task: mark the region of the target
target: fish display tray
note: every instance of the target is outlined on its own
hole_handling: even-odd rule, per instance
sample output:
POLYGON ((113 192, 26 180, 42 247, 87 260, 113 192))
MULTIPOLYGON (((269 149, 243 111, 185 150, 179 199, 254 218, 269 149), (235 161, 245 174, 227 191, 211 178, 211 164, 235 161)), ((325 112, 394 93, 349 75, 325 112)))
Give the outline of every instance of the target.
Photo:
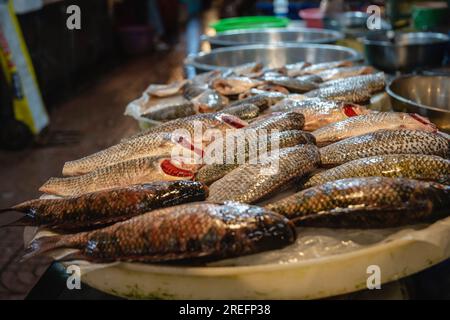
MULTIPOLYGON (((135 299, 308 299, 328 297, 366 289, 372 266, 379 267, 381 284, 397 280, 423 270, 449 258, 450 254, 450 217, 428 225, 421 225, 392 229, 369 230, 321 229, 305 228, 299 229, 299 236, 296 243, 283 249, 215 262, 204 266, 169 266, 138 263, 126 263, 98 264, 81 261, 70 262, 81 267, 81 281, 94 288, 113 295, 135 299)), ((35 236, 34 228, 27 227, 25 233, 25 244, 35 236)))

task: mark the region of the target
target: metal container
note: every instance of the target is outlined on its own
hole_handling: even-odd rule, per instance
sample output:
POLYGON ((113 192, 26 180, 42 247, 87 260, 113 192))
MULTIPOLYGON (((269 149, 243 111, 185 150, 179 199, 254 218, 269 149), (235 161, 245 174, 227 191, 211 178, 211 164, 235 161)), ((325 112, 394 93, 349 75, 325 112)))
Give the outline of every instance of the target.
POLYGON ((362 41, 365 48, 365 52, 368 63, 381 70, 392 73, 397 71, 406 72, 423 69, 429 67, 438 67, 442 64, 446 54, 449 38, 446 34, 426 32, 418 32, 414 33, 397 33, 391 41, 386 34, 368 34, 362 41))
POLYGON ((450 76, 441 76, 409 75, 399 77, 393 80, 387 88, 387 92, 391 99, 391 102, 394 110, 401 111, 414 112, 429 118, 432 122, 436 124, 440 130, 450 133, 450 76))
POLYGON ((223 47, 256 44, 300 43, 329 44, 333 44, 344 37, 342 33, 333 30, 301 28, 286 29, 266 28, 268 29, 252 30, 238 30, 219 33, 214 36, 203 35, 201 40, 209 42, 212 49, 223 47))
POLYGON ((380 24, 380 29, 376 30, 370 30, 367 26, 367 22, 370 16, 368 13, 355 11, 356 12, 348 12, 342 13, 331 19, 327 18, 325 20, 325 27, 336 30, 338 30, 343 33, 347 37, 356 38, 364 36, 370 33, 383 33, 387 30, 391 29, 390 25, 386 20, 381 19, 380 24))
POLYGON ((258 61, 269 67, 280 67, 287 64, 303 61, 313 63, 337 61, 344 60, 357 61, 363 58, 356 50, 340 46, 316 44, 283 44, 263 45, 252 45, 221 48, 213 50, 208 53, 200 53, 188 56, 185 61, 187 75, 191 76, 194 74, 218 69, 222 70, 247 63, 258 61))

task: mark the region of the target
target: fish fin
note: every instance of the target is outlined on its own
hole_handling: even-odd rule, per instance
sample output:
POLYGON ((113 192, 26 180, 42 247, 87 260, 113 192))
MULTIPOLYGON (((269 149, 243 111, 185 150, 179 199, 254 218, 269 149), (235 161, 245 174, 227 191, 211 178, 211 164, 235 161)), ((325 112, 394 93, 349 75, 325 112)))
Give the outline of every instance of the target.
POLYGON ((63 236, 51 236, 47 237, 44 237, 33 240, 25 250, 25 253, 20 260, 20 262, 24 262, 32 258, 57 249, 65 247, 65 244, 60 241, 65 237, 63 236))

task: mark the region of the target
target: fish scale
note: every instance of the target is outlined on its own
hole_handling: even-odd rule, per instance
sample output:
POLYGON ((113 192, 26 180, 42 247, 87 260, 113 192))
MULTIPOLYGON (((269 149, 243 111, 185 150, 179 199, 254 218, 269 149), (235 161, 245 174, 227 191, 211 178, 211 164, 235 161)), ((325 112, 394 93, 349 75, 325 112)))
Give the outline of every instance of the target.
POLYGON ((257 164, 246 163, 233 170, 210 186, 210 194, 207 200, 214 202, 220 202, 229 200, 247 203, 253 203, 261 199, 270 194, 294 179, 299 178, 315 169, 319 162, 319 157, 318 148, 313 145, 302 145, 288 148, 280 149, 279 154, 275 154, 264 160, 260 160, 257 164), (271 174, 260 171, 263 169, 269 169, 274 161, 278 161, 278 169, 271 174))
POLYGON ((37 199, 24 202, 11 208, 0 211, 14 211, 21 212, 26 215, 18 221, 12 225, 28 225, 52 227, 61 230, 69 230, 121 221, 154 209, 188 202, 205 200, 207 193, 207 187, 201 183, 192 181, 159 181, 152 183, 132 186, 91 193, 76 197, 52 199, 37 199))
POLYGON ((336 167, 318 173, 314 175, 305 182, 303 186, 307 188, 325 183, 331 181, 347 178, 356 177, 381 176, 392 177, 401 177, 422 180, 428 180, 438 182, 444 184, 450 184, 450 160, 431 155, 409 154, 395 154, 393 155, 386 155, 376 156, 353 160, 336 167))
POLYGON ((317 130, 312 133, 316 138, 318 145, 324 145, 350 137, 364 134, 376 131, 382 129, 404 129, 421 130, 431 132, 436 132, 437 130, 436 126, 427 119, 416 114, 412 114, 399 112, 378 112, 351 117, 342 121, 330 124, 317 130))
POLYGON ((395 227, 403 225, 434 221, 449 215, 450 197, 450 186, 434 183, 402 178, 372 177, 352 178, 328 182, 302 191, 266 206, 267 209, 277 212, 285 216, 299 226, 346 228, 376 228, 395 227))
POLYGON ((50 178, 39 190, 46 193, 64 196, 77 196, 83 194, 107 189, 163 180, 177 180, 190 179, 191 177, 171 175, 164 172, 161 168, 162 161, 172 161, 166 156, 155 156, 129 160, 95 170, 83 175, 63 178, 50 178))
MULTIPOLYGON (((267 145, 268 151, 272 151, 272 147, 283 148, 290 147, 301 144, 315 144, 314 138, 311 134, 297 130, 291 130, 287 131, 284 131, 272 133, 271 135, 267 136, 265 131, 262 136, 267 137, 267 145), (278 145, 272 145, 271 141, 275 141, 275 138, 278 142, 278 145)), ((226 174, 239 166, 237 162, 229 164, 224 161, 224 163, 207 164, 196 173, 195 180, 209 184, 221 178, 226 174)), ((244 158, 245 162, 249 160, 249 147, 248 140, 246 140, 244 150, 245 155, 244 158)), ((253 141, 258 141, 261 139, 257 131, 253 141)), ((225 153, 224 157, 226 157, 225 153)))
POLYGON ((322 165, 327 166, 338 165, 356 159, 379 155, 394 154, 423 154, 440 156, 447 159, 449 155, 449 141, 439 134, 416 130, 400 129, 402 130, 379 130, 374 132, 359 136, 348 138, 321 148, 320 151, 322 165))
POLYGON ((26 259, 39 254, 61 248, 79 249, 63 258, 64 260, 83 259, 100 262, 117 261, 135 261, 158 262, 198 258, 217 259, 249 254, 283 247, 294 242, 296 238, 296 231, 292 224, 284 217, 263 208, 236 203, 217 204, 209 203, 193 203, 153 211, 101 229, 70 235, 41 238, 33 241, 24 257, 26 259))

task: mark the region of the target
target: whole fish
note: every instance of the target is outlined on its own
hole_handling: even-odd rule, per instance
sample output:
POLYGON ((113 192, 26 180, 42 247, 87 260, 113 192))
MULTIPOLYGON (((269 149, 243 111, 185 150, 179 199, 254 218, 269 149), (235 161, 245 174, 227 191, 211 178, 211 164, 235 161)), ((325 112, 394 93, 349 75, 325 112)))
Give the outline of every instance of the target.
POLYGON ((361 75, 365 75, 374 73, 374 69, 369 66, 354 66, 350 67, 342 67, 334 68, 322 71, 316 74, 318 76, 325 82, 329 81, 334 80, 361 75))
POLYGON ((343 79, 338 79, 324 82, 319 85, 320 88, 331 87, 352 87, 362 89, 366 89, 372 94, 383 90, 386 83, 385 76, 383 72, 378 72, 373 74, 368 74, 348 77, 343 79))
POLYGON ((260 112, 259 108, 253 104, 243 104, 235 106, 223 108, 222 112, 233 115, 241 119, 242 120, 250 120, 255 118, 259 116, 260 112))
POLYGON ((166 122, 159 125, 143 131, 129 137, 123 138, 120 142, 124 142, 150 134, 155 133, 171 133, 177 130, 186 130, 192 137, 196 129, 199 130, 205 131, 209 129, 216 129, 224 132, 227 129, 235 129, 245 127, 246 123, 236 118, 237 117, 243 120, 245 120, 239 116, 248 117, 255 114, 255 108, 259 110, 259 109, 255 107, 247 112, 243 111, 241 114, 233 109, 229 108, 225 111, 216 113, 199 114, 166 122))
POLYGON ((292 112, 280 113, 282 114, 271 115, 267 117, 258 118, 245 128, 251 129, 266 130, 268 131, 273 130, 302 130, 304 126, 305 121, 305 117, 300 113, 292 112))
POLYGON ((31 257, 60 248, 69 248, 78 250, 58 259, 67 260, 85 260, 99 262, 122 261, 163 262, 192 259, 213 260, 245 255, 268 250, 278 249, 293 243, 296 238, 296 231, 293 225, 284 217, 263 208, 237 203, 216 204, 210 203, 193 203, 153 211, 101 229, 69 235, 40 238, 31 243, 23 258, 25 260, 31 257))
POLYGON ((295 178, 299 178, 315 169, 319 162, 319 155, 318 148, 313 145, 301 145, 293 147, 281 149, 268 157, 258 160, 256 164, 248 163, 244 164, 233 170, 210 186, 210 194, 207 200, 213 202, 219 202, 229 200, 247 203, 253 203, 258 201, 282 187, 295 178))
POLYGON ((188 180, 192 179, 196 170, 196 166, 188 163, 182 159, 172 158, 169 156, 160 156, 140 158, 121 162, 92 171, 83 175, 63 178, 51 178, 39 189, 41 192, 63 196, 78 196, 84 194, 108 189, 121 187, 158 181, 183 180, 188 180))
POLYGON ((450 215, 450 186, 434 183, 402 178, 372 177, 344 179, 330 182, 307 189, 265 207, 268 209, 277 212, 285 216, 299 226, 350 228, 377 228, 394 227, 411 224, 433 221, 450 215))
POLYGON ((353 160, 336 167, 318 173, 309 178, 303 186, 307 188, 325 183, 331 181, 355 177, 381 176, 390 177, 400 177, 438 182, 444 184, 450 184, 450 160, 432 155, 410 154, 394 154, 390 155, 382 155, 353 160))
POLYGON ((313 64, 304 68, 303 69, 301 73, 302 74, 316 74, 325 70, 327 70, 340 67, 349 67, 353 65, 354 64, 350 61, 344 61, 346 60, 342 61, 326 62, 313 64))
POLYGON ((437 132, 437 127, 427 119, 417 114, 396 112, 380 112, 378 113, 373 113, 356 116, 334 123, 328 125, 316 130, 312 133, 316 138, 318 145, 325 145, 351 137, 361 135, 383 129, 403 129, 420 130, 430 132, 437 132))
POLYGON ((161 99, 156 99, 150 98, 149 103, 145 103, 144 111, 141 112, 141 116, 148 119, 156 121, 165 121, 190 116, 198 113, 196 106, 190 101, 186 99, 182 95, 178 96, 173 96, 161 99))
MULTIPOLYGON (((190 139, 194 134, 190 131, 195 131, 195 126, 197 118, 192 118, 184 125, 178 125, 184 120, 168 125, 165 130, 171 128, 184 129, 183 132, 179 131, 173 133, 163 132, 155 132, 142 135, 132 139, 128 139, 101 151, 77 160, 66 162, 63 168, 63 175, 68 176, 82 174, 87 172, 123 161, 145 157, 171 154, 174 148, 183 148, 192 152, 200 156, 203 154, 202 146, 190 139)), ((247 125, 247 123, 235 116, 224 114, 220 114, 212 117, 218 122, 222 122, 221 128, 225 129, 227 125, 230 128, 241 128, 247 125)))
POLYGON ((295 100, 287 97, 286 99, 282 100, 270 108, 270 112, 285 112, 289 111, 296 112, 303 114, 305 118, 305 123, 304 130, 308 131, 312 131, 329 124, 347 119, 347 118, 369 113, 370 111, 365 107, 354 104, 321 99, 317 98, 308 98, 301 100, 295 100))
MULTIPOLYGON (((248 132, 248 136, 245 137, 243 157, 243 160, 247 162, 250 157, 250 142, 261 147, 264 146, 264 150, 257 150, 258 155, 259 154, 272 151, 275 147, 280 149, 303 144, 315 144, 314 138, 311 134, 298 130, 294 130, 275 132, 268 135, 266 131, 261 134, 259 130, 252 132, 244 129, 243 135, 248 132), (261 144, 261 138, 266 139, 266 144, 261 144)), ((196 173, 195 180, 203 182, 209 185, 213 182, 221 178, 231 171, 239 166, 239 162, 238 153, 233 151, 233 160, 230 162, 226 161, 226 153, 224 156, 224 160, 220 163, 214 163, 205 165, 196 173)), ((214 149, 214 142, 206 149, 205 154, 208 154, 208 148, 214 149)))
POLYGON ((340 102, 354 103, 361 104, 368 103, 373 95, 370 92, 367 88, 361 88, 360 86, 354 85, 342 86, 337 85, 333 86, 329 86, 310 91, 305 94, 307 97, 312 98, 312 97, 340 102))
POLYGON ((368 102, 373 94, 384 89, 385 85, 385 78, 384 73, 380 72, 375 74, 364 75, 335 80, 324 83, 320 85, 320 88, 309 92, 305 94, 308 97, 316 97, 331 100, 346 102, 361 103, 368 102))
POLYGON ((253 104, 257 106, 260 110, 261 112, 265 110, 277 102, 285 98, 286 96, 287 95, 277 92, 273 92, 261 91, 263 92, 258 92, 258 94, 250 96, 244 99, 229 104, 229 107, 231 107, 244 104, 253 104))
POLYGON ((246 91, 250 90, 250 89, 262 84, 263 82, 259 80, 252 79, 244 77, 230 77, 228 78, 223 78, 215 79, 212 83, 212 88, 221 94, 227 96, 233 95, 237 95, 246 91))
POLYGON ((416 130, 411 130, 404 129, 400 130, 379 130, 374 132, 359 136, 348 138, 324 147, 320 149, 321 159, 322 165, 327 166, 338 165, 356 159, 379 155, 396 154, 420 154, 435 155, 447 158, 449 154, 449 141, 439 134, 416 130))
POLYGON ((294 78, 282 76, 277 76, 279 77, 274 77, 266 79, 269 83, 287 88, 290 92, 298 93, 302 93, 310 91, 318 88, 318 86, 315 82, 302 80, 298 78, 294 78))
POLYGON ((151 183, 100 191, 70 198, 48 199, 37 199, 25 202, 8 209, 4 209, 0 211, 15 211, 25 213, 24 217, 11 224, 20 225, 43 226, 63 230, 70 230, 102 225, 125 220, 155 209, 191 202, 205 200, 208 194, 207 187, 201 183, 192 181, 161 181, 151 183))
POLYGON ((176 81, 169 84, 151 84, 145 91, 147 94, 158 97, 166 97, 178 94, 183 88, 186 84, 188 80, 183 80, 179 81, 176 81))

